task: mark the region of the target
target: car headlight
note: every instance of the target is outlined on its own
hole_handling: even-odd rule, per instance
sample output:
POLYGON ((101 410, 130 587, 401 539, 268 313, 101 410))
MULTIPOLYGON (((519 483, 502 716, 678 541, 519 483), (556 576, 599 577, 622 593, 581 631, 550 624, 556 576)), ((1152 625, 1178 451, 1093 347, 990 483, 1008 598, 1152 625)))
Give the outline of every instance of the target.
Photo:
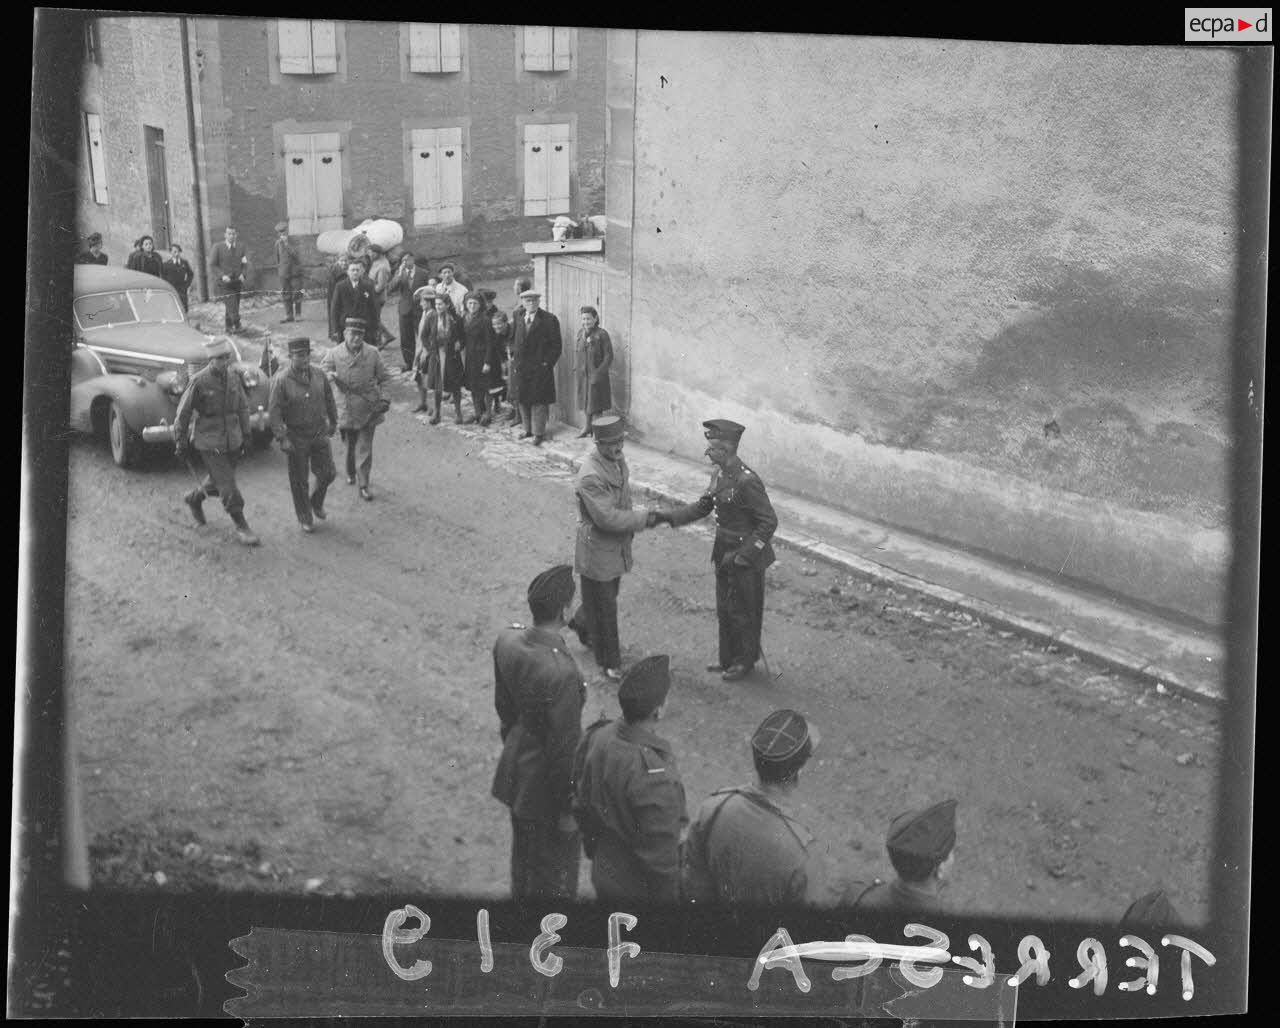
POLYGON ((188 381, 185 371, 179 370, 168 370, 158 373, 155 384, 163 390, 171 394, 180 396, 185 389, 188 381))

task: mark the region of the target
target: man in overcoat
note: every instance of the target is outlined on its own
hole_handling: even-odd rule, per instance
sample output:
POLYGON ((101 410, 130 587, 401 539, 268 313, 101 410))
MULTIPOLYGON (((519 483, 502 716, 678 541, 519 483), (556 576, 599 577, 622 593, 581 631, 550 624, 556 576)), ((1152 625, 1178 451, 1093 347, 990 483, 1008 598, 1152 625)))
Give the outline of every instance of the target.
POLYGON ((348 318, 345 325, 344 341, 328 350, 322 359, 321 367, 336 391, 338 422, 346 448, 346 468, 348 485, 358 483, 361 498, 370 502, 373 498, 369 483, 373 459, 373 442, 376 426, 384 421, 382 388, 390 377, 376 347, 364 345, 365 323, 358 318, 348 318))
POLYGON ((297 518, 303 532, 313 532, 313 518, 325 520, 324 502, 328 488, 336 476, 330 442, 336 430, 338 418, 332 386, 324 373, 310 364, 310 340, 304 336, 288 340, 289 365, 276 373, 271 382, 268 405, 270 426, 282 452, 286 454, 290 488, 297 518), (315 491, 308 493, 310 473, 316 475, 315 491))
POLYGON ((518 356, 518 390, 523 429, 520 439, 532 437, 534 446, 540 446, 545 438, 549 406, 556 401, 554 369, 561 354, 563 343, 559 322, 555 315, 540 308, 541 293, 530 289, 521 293, 522 311, 516 320, 513 350, 518 356))
POLYGON ((402 256, 399 266, 387 289, 388 296, 398 296, 397 310, 400 333, 399 338, 404 371, 409 371, 412 366, 415 352, 417 332, 422 312, 416 293, 426 285, 429 277, 427 267, 417 265, 415 254, 406 251, 402 256))
POLYGON ((581 577, 581 605, 568 626, 576 631, 582 644, 592 647, 598 665, 607 677, 617 682, 621 677, 621 659, 617 617, 617 600, 621 576, 632 568, 632 540, 635 533, 654 526, 658 520, 656 512, 633 510, 628 468, 623 454, 624 426, 621 416, 611 414, 598 417, 594 426, 596 449, 585 457, 576 474, 574 489, 578 501, 579 519, 575 551, 575 570, 581 577))
POLYGON ((243 516, 244 501, 235 481, 235 467, 250 433, 249 403, 239 374, 230 368, 233 351, 227 338, 217 337, 205 343, 210 362, 193 375, 177 406, 174 425, 175 449, 177 456, 186 463, 189 446, 200 454, 207 473, 204 482, 185 495, 184 499, 198 525, 206 525, 202 504, 207 497, 218 496, 234 524, 238 540, 249 547, 260 543, 243 516))
POLYGON ((825 872, 816 836, 800 822, 794 804, 801 771, 817 747, 818 734, 797 711, 785 709, 770 713, 753 734, 750 745, 757 779, 754 784, 717 790, 701 805, 689 828, 684 851, 683 897, 690 901, 777 907, 826 905, 825 872))
POLYGON ((512 832, 511 878, 513 899, 572 900, 576 899, 581 841, 572 810, 572 767, 581 732, 581 713, 587 693, 579 671, 560 634, 574 594, 572 568, 560 564, 538 575, 529 586, 527 597, 533 621, 532 628, 516 623, 500 633, 493 647, 496 707, 503 746, 491 794, 510 809, 512 832))
POLYGON ((302 297, 299 288, 301 277, 301 265, 296 248, 289 238, 287 221, 281 221, 275 225, 276 238, 275 243, 275 255, 285 315, 282 322, 291 322, 302 316, 302 297))
POLYGON ((658 655, 644 658, 629 669, 618 687, 622 718, 590 726, 575 754, 575 808, 587 855, 592 861, 592 881, 599 899, 609 902, 673 903, 679 895, 681 833, 687 821, 685 792, 670 744, 655 733, 670 686, 669 657, 658 655))
POLYGON ((658 515, 675 527, 706 517, 715 510, 717 526, 711 559, 715 568, 717 614, 719 625, 719 660, 706 666, 708 671, 720 672, 725 681, 736 681, 748 675, 759 658, 765 584, 765 569, 776 560, 771 541, 778 521, 761 480, 737 455, 738 442, 745 427, 722 418, 703 422, 707 457, 715 466, 707 491, 696 501, 658 515))
POLYGON ((249 263, 244 246, 238 240, 238 231, 232 227, 227 227, 224 232, 224 239, 214 244, 210 252, 208 263, 211 281, 218 295, 224 299, 225 305, 224 321, 227 332, 241 332, 241 325, 239 309, 240 297, 249 263))
POLYGON ((345 271, 345 277, 335 285, 330 305, 329 317, 330 337, 335 342, 342 340, 349 319, 358 319, 365 327, 374 325, 375 307, 373 282, 366 276, 364 262, 353 259, 348 261, 345 271))

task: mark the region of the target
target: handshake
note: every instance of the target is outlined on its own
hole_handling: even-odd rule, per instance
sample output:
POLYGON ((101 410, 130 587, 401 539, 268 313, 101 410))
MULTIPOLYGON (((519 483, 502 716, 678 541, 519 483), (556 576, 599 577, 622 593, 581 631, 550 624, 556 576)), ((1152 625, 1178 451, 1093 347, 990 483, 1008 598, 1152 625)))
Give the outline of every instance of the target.
POLYGON ((665 523, 673 527, 675 526, 671 514, 667 512, 659 510, 649 510, 647 513, 647 520, 646 527, 652 528, 661 523, 665 523))

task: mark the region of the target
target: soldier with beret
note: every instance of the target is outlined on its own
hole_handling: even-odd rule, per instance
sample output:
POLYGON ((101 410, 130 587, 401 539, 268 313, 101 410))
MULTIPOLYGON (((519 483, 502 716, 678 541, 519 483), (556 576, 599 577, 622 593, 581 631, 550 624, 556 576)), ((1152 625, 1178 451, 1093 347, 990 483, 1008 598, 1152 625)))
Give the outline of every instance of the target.
POLYGON ((628 469, 623 453, 624 425, 621 416, 610 414, 597 417, 594 429, 596 448, 584 458, 576 476, 574 487, 578 502, 579 520, 575 550, 575 570, 581 577, 582 603, 570 623, 583 645, 592 647, 598 665, 609 679, 621 680, 621 657, 617 618, 617 599, 621 576, 632 568, 632 538, 636 532, 653 527, 659 520, 655 511, 633 511, 628 469))
POLYGON ((280 221, 275 226, 276 237, 275 246, 275 254, 285 316, 282 322, 291 322, 302 315, 301 305, 302 297, 298 287, 301 276, 301 266, 297 251, 289 238, 287 221, 280 221))
POLYGON ((687 821, 685 792, 670 744, 655 733, 670 686, 669 659, 666 655, 645 657, 626 672, 618 688, 622 718, 594 723, 583 737, 574 760, 575 809, 583 834, 584 850, 592 861, 592 882, 600 900, 672 903, 680 891, 680 836, 687 821))
POLYGON ((538 575, 529 586, 528 597, 533 627, 514 624, 500 633, 494 646, 495 701, 503 747, 492 789, 493 796, 510 808, 512 829, 511 892, 514 899, 572 900, 576 897, 581 841, 572 812, 572 766, 581 731, 581 713, 586 697, 585 685, 561 635, 574 593, 572 568, 560 564, 538 575))
POLYGON ((310 363, 310 340, 304 336, 288 340, 289 365, 274 374, 270 386, 268 408, 271 429, 287 459, 289 483, 296 514, 302 531, 308 533, 313 532, 313 518, 325 520, 324 502, 328 487, 336 476, 330 442, 336 430, 338 415, 332 387, 324 373, 310 363), (317 482, 313 491, 309 493, 309 476, 313 473, 317 482))
POLYGON ((751 750, 757 778, 755 784, 717 790, 701 805, 690 826, 685 846, 684 897, 693 902, 719 902, 769 906, 826 904, 824 867, 814 834, 798 820, 793 805, 801 771, 818 745, 818 732, 795 710, 782 709, 769 714, 751 737, 751 750))
POLYGON ((738 442, 745 429, 742 425, 721 418, 703 422, 707 444, 706 455, 715 466, 707 491, 696 501, 658 515, 675 527, 703 518, 715 510, 717 529, 711 557, 716 576, 716 603, 719 626, 719 661, 708 665, 706 670, 720 672, 725 681, 737 681, 749 673, 760 656, 766 569, 776 558, 770 541, 777 527, 777 519, 761 479, 737 456, 738 442))
POLYGON ((193 375, 177 406, 174 425, 176 456, 185 461, 190 446, 199 453, 207 473, 204 483, 185 495, 184 499, 198 525, 207 524, 202 505, 207 496, 219 496, 235 526, 237 538, 245 545, 256 546, 259 542, 243 515, 244 502, 235 481, 235 466, 250 432, 249 404, 240 375, 231 370, 232 346, 225 337, 217 337, 204 344, 210 362, 193 375))
POLYGON ((951 867, 956 836, 956 800, 948 799, 924 809, 903 813, 892 821, 886 837, 886 848, 895 873, 895 879, 889 883, 877 882, 859 892, 851 888, 854 909, 871 911, 892 910, 926 913, 939 912, 944 909, 939 894, 951 867))
POLYGON ((373 442, 376 426, 382 423, 390 402, 383 398, 382 387, 390 378, 377 348, 364 345, 365 322, 358 318, 347 318, 344 329, 344 341, 328 350, 322 359, 321 368, 336 391, 339 428, 346 446, 346 468, 348 485, 359 483, 360 497, 368 502, 374 499, 369 484, 373 458, 373 442))

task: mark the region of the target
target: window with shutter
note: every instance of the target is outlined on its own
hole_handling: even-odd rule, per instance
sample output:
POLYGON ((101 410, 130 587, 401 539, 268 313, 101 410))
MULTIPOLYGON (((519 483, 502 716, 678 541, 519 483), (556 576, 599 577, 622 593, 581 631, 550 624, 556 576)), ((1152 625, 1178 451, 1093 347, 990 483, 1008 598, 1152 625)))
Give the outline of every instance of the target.
POLYGON ((440 168, 440 224, 459 224, 463 219, 462 203, 463 199, 463 160, 462 131, 460 127, 438 129, 438 147, 441 159, 440 168))
POLYGON ((98 114, 86 113, 86 133, 88 144, 90 173, 94 202, 104 205, 108 203, 108 192, 105 162, 105 150, 102 136, 101 119, 98 114))
POLYGON ((447 73, 461 70, 460 26, 456 24, 410 23, 409 28, 409 71, 417 73, 447 73))
POLYGON ((414 217, 414 225, 456 224, 462 221, 462 204, 463 192, 462 175, 463 153, 461 126, 435 129, 415 129, 411 131, 411 158, 414 217))
POLYGON ((285 169, 286 203, 290 234, 309 235, 343 227, 341 141, 339 133, 317 133, 313 134, 286 134, 283 138, 285 169))
POLYGON ((570 44, 571 30, 567 28, 555 27, 552 33, 552 70, 570 70, 570 44))
POLYGON ((549 125, 548 186, 548 205, 546 213, 551 214, 568 213, 570 209, 569 181, 570 175, 570 126, 566 124, 549 125))
POLYGON ((311 21, 311 37, 313 68, 314 74, 331 74, 337 72, 337 41, 336 24, 332 21, 311 21))
POLYGON ((524 151, 525 193, 524 213, 526 216, 547 214, 549 168, 548 126, 543 124, 527 124, 524 131, 524 151))
POLYGON ((544 26, 523 26, 523 65, 525 70, 536 71, 554 70, 552 49, 553 43, 552 28, 544 26))
POLYGON ((336 23, 332 21, 281 19, 277 21, 278 35, 279 69, 282 74, 331 74, 337 72, 337 38, 336 23))
POLYGON ((316 205, 315 233, 343 228, 343 196, 340 134, 336 133, 320 133, 312 136, 315 157, 316 205))

